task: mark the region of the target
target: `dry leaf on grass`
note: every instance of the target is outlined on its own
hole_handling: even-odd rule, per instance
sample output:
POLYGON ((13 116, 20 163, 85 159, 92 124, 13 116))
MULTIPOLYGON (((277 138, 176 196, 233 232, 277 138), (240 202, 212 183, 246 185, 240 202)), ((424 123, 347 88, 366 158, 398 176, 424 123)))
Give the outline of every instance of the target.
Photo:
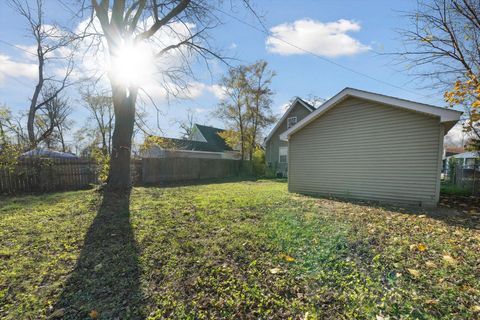
POLYGON ((63 309, 58 309, 56 310, 51 314, 50 315, 48 318, 49 319, 55 319, 62 318, 64 315, 65 314, 65 310, 63 309))
POLYGON ((427 300, 424 302, 428 305, 435 305, 439 303, 440 302, 436 299, 430 299, 428 300, 427 300))
POLYGON ((426 250, 427 248, 428 247, 424 244, 418 244, 417 247, 418 250, 422 252, 426 250))
POLYGON ((273 268, 268 271, 273 274, 277 274, 283 271, 279 268, 278 267, 274 268, 273 268))
POLYGON ((454 258, 449 255, 444 255, 443 258, 444 261, 450 264, 456 264, 457 262, 454 258))
POLYGON ((427 248, 428 247, 424 244, 420 243, 421 244, 413 244, 409 246, 409 247, 411 251, 416 250, 420 251, 421 252, 425 251, 427 248))
POLYGON ((407 268, 408 272, 414 277, 416 278, 420 277, 421 274, 420 273, 418 270, 414 269, 407 268))
POLYGON ((97 319, 98 317, 98 312, 95 310, 91 310, 89 314, 89 317, 92 319, 97 319))

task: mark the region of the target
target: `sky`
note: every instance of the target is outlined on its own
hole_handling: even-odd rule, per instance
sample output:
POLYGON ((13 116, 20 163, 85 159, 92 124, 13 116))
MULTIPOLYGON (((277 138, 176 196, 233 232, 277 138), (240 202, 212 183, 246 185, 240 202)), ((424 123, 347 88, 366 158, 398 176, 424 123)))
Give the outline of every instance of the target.
MULTIPOLYGON (((223 23, 210 32, 210 39, 216 48, 221 48, 226 55, 233 57, 232 64, 249 64, 261 59, 266 60, 270 68, 277 73, 271 85, 275 93, 272 108, 275 114, 281 115, 288 101, 297 96, 307 99, 313 95, 327 100, 347 86, 439 106, 445 106, 441 93, 424 88, 429 82, 419 82, 406 69, 406 65, 398 65, 393 56, 387 53, 398 52, 402 47, 402 41, 396 30, 411 27, 403 14, 416 8, 416 1, 411 0, 399 1, 371 0, 367 1, 349 0, 314 0, 308 1, 258 0, 253 2, 256 11, 262 15, 263 26, 253 15, 239 8, 231 11, 229 6, 219 7, 229 15, 217 12, 223 23)), ((214 117, 213 112, 221 97, 221 88, 218 84, 228 67, 219 61, 211 61, 209 70, 203 65, 195 65, 196 79, 189 80, 191 90, 180 99, 166 99, 160 85, 148 84, 150 93, 161 113, 158 117, 153 106, 147 103, 145 108, 149 114, 147 122, 152 133, 173 137, 179 137, 178 121, 186 120, 187 110, 192 110, 197 122, 224 128, 224 123, 214 117)), ((35 68, 31 57, 23 50, 33 44, 23 19, 10 8, 5 1, 0 1, 0 104, 5 104, 15 111, 25 110, 34 88, 35 68)), ((52 21, 65 25, 79 23, 71 18, 71 13, 57 0, 47 0, 46 13, 52 21)), ((80 127, 89 119, 73 87, 69 92, 76 129, 80 127)))

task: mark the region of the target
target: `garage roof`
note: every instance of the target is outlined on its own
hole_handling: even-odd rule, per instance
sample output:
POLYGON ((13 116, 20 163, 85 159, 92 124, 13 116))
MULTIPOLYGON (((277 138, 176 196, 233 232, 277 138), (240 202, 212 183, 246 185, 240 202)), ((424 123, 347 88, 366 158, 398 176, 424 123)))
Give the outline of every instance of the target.
POLYGON ((341 102, 350 97, 358 98, 395 107, 417 112, 433 116, 440 117, 440 122, 446 124, 445 135, 448 131, 459 119, 462 113, 463 112, 435 106, 380 94, 361 90, 347 87, 323 104, 316 110, 300 121, 297 124, 280 135, 280 139, 287 140, 294 133, 300 130, 307 125, 341 102))

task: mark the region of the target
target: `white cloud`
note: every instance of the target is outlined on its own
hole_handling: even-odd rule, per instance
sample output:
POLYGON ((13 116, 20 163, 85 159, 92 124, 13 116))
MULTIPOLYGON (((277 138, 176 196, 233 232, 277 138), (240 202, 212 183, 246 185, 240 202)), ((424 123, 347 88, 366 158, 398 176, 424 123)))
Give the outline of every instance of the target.
POLYGON ((370 46, 363 44, 346 33, 359 31, 361 28, 360 24, 354 21, 343 19, 334 22, 324 23, 309 19, 303 19, 290 23, 286 23, 275 26, 269 30, 273 34, 266 39, 267 51, 282 55, 305 54, 306 52, 298 48, 301 48, 322 56, 330 57, 354 55, 360 53, 370 50, 370 46), (293 46, 287 43, 295 45, 293 46))
POLYGON ((12 61, 9 56, 0 54, 0 84, 2 84, 6 77, 23 77, 33 79, 37 77, 37 66, 34 64, 12 61))
POLYGON ((472 135, 470 133, 464 132, 463 126, 461 123, 457 123, 448 133, 444 138, 444 145, 446 146, 457 147, 463 147, 468 140, 472 135))
POLYGON ((199 114, 208 112, 209 110, 205 108, 195 108, 194 111, 195 113, 199 114))
POLYGON ((164 82, 162 83, 154 81, 148 84, 147 84, 142 87, 143 91, 147 93, 150 98, 160 101, 166 101, 170 98, 187 99, 194 99, 198 98, 208 92, 212 92, 212 86, 199 82, 192 82, 188 83, 184 86, 178 86, 177 84, 170 82, 164 82))
POLYGON ((291 101, 287 102, 278 106, 278 112, 282 115, 287 111, 291 104, 291 101))
POLYGON ((214 84, 215 85, 208 86, 207 89, 209 91, 214 94, 214 95, 217 99, 221 99, 225 98, 225 89, 224 87, 220 85, 214 84))

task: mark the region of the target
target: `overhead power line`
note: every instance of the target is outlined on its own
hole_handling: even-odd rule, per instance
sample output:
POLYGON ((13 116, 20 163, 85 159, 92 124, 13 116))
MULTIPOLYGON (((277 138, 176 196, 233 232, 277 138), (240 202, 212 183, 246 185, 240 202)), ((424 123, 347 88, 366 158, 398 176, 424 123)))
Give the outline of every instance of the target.
POLYGON ((19 46, 11 43, 4 40, 1 40, 0 38, 0 42, 4 44, 17 49, 25 52, 31 55, 36 56, 38 55, 27 50, 26 49, 19 46))
POLYGON ((397 89, 419 96, 426 98, 431 98, 431 95, 426 95, 413 91, 378 78, 372 76, 365 73, 339 63, 324 57, 310 50, 301 47, 282 38, 276 36, 269 32, 265 26, 261 28, 253 24, 247 22, 219 8, 214 9, 249 27, 269 37, 273 38, 290 46, 313 56, 326 62, 336 66, 350 72, 364 77, 377 82, 391 87, 397 89))

